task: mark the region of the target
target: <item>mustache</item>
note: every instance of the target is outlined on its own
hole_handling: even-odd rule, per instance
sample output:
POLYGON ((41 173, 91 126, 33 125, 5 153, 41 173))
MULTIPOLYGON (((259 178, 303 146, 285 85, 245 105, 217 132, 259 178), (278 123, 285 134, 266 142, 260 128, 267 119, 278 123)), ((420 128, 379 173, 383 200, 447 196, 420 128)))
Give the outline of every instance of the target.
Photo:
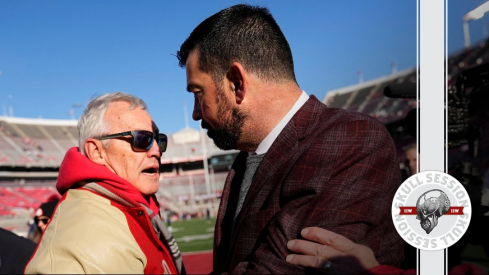
POLYGON ((207 121, 202 120, 201 123, 201 127, 205 129, 212 129, 212 128, 209 123, 205 122, 207 121))

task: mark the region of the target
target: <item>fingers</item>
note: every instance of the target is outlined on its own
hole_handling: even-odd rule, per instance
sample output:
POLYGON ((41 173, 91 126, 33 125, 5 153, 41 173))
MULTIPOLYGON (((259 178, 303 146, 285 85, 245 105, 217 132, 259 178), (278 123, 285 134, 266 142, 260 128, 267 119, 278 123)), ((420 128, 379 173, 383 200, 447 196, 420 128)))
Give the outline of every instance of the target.
POLYGON ((287 262, 307 268, 311 268, 324 273, 328 273, 329 270, 331 265, 331 262, 321 257, 315 256, 303 255, 291 254, 286 257, 287 262))
POLYGON ((321 258, 332 259, 339 256, 343 255, 343 253, 331 247, 324 245, 312 242, 305 240, 292 240, 287 243, 287 248, 293 252, 313 256, 318 256, 321 258))
POLYGON ((297 239, 287 242, 287 248, 291 251, 302 255, 291 254, 287 256, 286 260, 291 263, 318 270, 322 272, 338 273, 342 273, 346 274, 357 273, 375 266, 379 265, 371 249, 363 245, 357 244, 342 236, 331 231, 316 227, 310 227, 302 230, 301 235, 307 240, 301 240, 297 239))
POLYGON ((347 238, 343 236, 322 228, 314 227, 309 227, 302 230, 301 234, 305 239, 317 242, 321 244, 326 245, 335 249, 342 252, 346 252, 354 248, 356 244, 347 238))

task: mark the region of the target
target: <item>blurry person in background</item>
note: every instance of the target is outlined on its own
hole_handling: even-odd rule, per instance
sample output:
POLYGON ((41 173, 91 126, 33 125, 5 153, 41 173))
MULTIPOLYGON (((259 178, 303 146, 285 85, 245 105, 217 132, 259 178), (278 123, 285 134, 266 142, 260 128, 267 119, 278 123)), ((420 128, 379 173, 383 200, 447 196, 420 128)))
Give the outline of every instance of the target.
MULTIPOLYGON (((481 206, 482 204, 481 211, 482 211, 484 216, 489 217, 489 161, 487 161, 486 164, 487 166, 485 172, 483 176, 483 181, 481 191, 481 206)), ((489 250, 487 253, 489 256, 489 250)))
POLYGON ((46 202, 41 204, 38 209, 34 212, 34 217, 31 222, 30 221, 31 226, 28 233, 28 238, 36 243, 38 243, 42 234, 46 228, 48 223, 53 215, 54 210, 56 206, 59 201, 59 196, 51 196, 46 202))
POLYGON ((417 161, 418 161, 416 144, 412 144, 414 145, 410 145, 405 151, 405 159, 408 170, 408 177, 409 177, 417 173, 417 168, 418 166, 417 161))
POLYGON ((52 216, 55 208, 59 200, 55 200, 48 202, 44 203, 37 209, 35 213, 34 222, 37 226, 38 229, 41 233, 45 231, 46 227, 52 216))

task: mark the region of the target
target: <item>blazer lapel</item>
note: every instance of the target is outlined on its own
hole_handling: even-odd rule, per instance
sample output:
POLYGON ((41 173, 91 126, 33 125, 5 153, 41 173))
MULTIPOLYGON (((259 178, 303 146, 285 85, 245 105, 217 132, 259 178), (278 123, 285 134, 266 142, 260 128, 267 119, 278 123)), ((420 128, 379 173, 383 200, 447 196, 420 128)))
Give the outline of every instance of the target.
POLYGON ((319 119, 318 112, 321 102, 319 102, 315 96, 311 95, 310 98, 293 117, 285 127, 274 142, 266 154, 262 162, 256 172, 240 213, 237 223, 244 216, 252 205, 261 205, 268 195, 275 187, 275 185, 281 182, 278 178, 285 178, 290 171, 290 167, 302 153, 303 147, 299 145, 314 128, 319 119))
POLYGON ((236 158, 226 178, 216 221, 214 237, 214 249, 213 253, 214 257, 214 273, 221 273, 221 272, 228 257, 231 253, 229 253, 230 243, 230 236, 227 234, 223 235, 223 232, 231 232, 233 224, 237 198, 239 194, 240 185, 243 177, 246 163, 247 152, 240 152, 236 158))
POLYGON ((246 196, 243 206, 236 220, 233 234, 230 241, 230 254, 232 255, 226 265, 234 266, 251 252, 262 229, 257 224, 253 224, 257 232, 250 232, 247 223, 252 222, 246 219, 247 215, 268 209, 270 217, 280 210, 278 207, 275 209, 264 207, 266 199, 268 200, 272 192, 282 184, 290 171, 293 165, 300 156, 306 147, 301 143, 306 142, 307 135, 312 132, 318 122, 318 109, 321 103, 312 95, 304 106, 298 111, 285 127, 269 149, 255 174, 251 185, 246 196), (255 240, 244 243, 237 243, 238 237, 244 234, 255 240), (238 250, 235 246, 239 246, 238 250))
POLYGON ((215 228, 214 241, 214 246, 218 246, 220 244, 222 236, 222 222, 226 212, 226 208, 229 200, 230 190, 230 186, 235 173, 234 169, 230 170, 225 181, 225 183, 220 203, 216 220, 215 228))
MULTIPOLYGON (((322 104, 317 98, 311 95, 309 99, 293 117, 285 127, 269 149, 257 170, 247 194, 242 208, 236 219, 234 227, 233 233, 229 240, 224 241, 219 244, 222 248, 226 247, 227 255, 220 252, 220 257, 224 256, 228 259, 220 266, 225 269, 222 271, 232 270, 233 266, 244 259, 252 250, 260 232, 264 228, 256 228, 257 232, 247 232, 249 221, 245 217, 249 214, 263 210, 261 208, 274 190, 282 183, 290 171, 292 166, 300 156, 306 147, 301 143, 306 142, 306 138, 313 130, 319 121, 319 115, 322 104), (254 241, 250 241, 246 243, 237 243, 238 236, 243 235, 253 235, 254 241), (235 248, 239 245, 239 249, 235 248)), ((236 159, 233 166, 240 175, 226 180, 226 188, 234 188, 228 193, 233 194, 225 199, 229 202, 235 200, 233 195, 238 195, 246 164, 247 152, 241 152, 236 159)), ((231 203, 224 205, 222 200, 219 212, 226 211, 226 216, 221 223, 219 230, 225 229, 224 225, 232 221, 227 217, 231 209, 234 217, 235 204, 231 203)), ((272 212, 281 210, 277 209, 266 209, 272 212)), ((222 231, 218 232, 222 238, 222 231)))

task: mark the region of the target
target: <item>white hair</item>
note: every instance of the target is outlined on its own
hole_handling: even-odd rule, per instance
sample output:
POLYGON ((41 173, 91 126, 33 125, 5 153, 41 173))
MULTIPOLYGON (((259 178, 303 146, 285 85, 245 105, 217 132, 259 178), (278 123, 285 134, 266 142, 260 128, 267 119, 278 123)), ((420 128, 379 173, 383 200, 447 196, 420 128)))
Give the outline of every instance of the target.
MULTIPOLYGON (((89 138, 97 137, 109 133, 111 126, 104 120, 104 116, 110 103, 122 101, 130 103, 128 110, 132 110, 140 106, 143 110, 147 110, 147 105, 140 98, 123 92, 115 92, 113 93, 104 94, 90 101, 79 119, 77 128, 79 133, 79 149, 81 153, 85 155, 84 143, 89 138)), ((109 141, 107 140, 103 140, 104 146, 106 146, 109 141)))

